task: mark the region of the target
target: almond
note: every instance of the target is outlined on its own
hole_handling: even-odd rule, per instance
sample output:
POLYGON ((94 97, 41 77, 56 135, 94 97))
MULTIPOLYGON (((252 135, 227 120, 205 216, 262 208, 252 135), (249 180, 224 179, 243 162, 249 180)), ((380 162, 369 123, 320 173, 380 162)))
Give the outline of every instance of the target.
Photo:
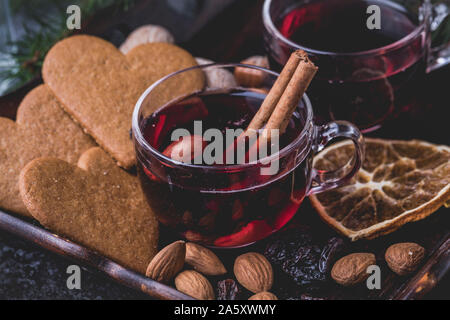
POLYGON ((390 246, 387 250, 385 254, 385 258, 387 263, 391 270, 400 275, 407 275, 415 271, 422 261, 425 255, 425 249, 421 246, 415 243, 398 243, 390 246))
POLYGON ((169 282, 176 274, 180 272, 183 267, 185 260, 186 250, 186 246, 185 242, 180 240, 173 243, 167 246, 160 251, 158 253, 152 260, 148 266, 146 272, 146 276, 154 280, 165 283, 169 282))
POLYGON ((226 273, 226 269, 223 264, 217 256, 210 250, 204 247, 194 243, 190 242, 186 244, 186 263, 192 266, 195 270, 204 274, 213 276, 216 275, 222 275, 226 273))
POLYGON ((204 276, 197 272, 193 270, 187 270, 180 273, 175 279, 175 285, 177 289, 181 292, 200 300, 214 300, 215 297, 213 288, 211 284, 204 276))
MULTIPOLYGON (((236 80, 240 85, 248 87, 255 87, 257 88, 263 85, 265 78, 265 73, 262 71, 257 69, 253 69, 241 67, 236 67, 234 74, 236 80)), ((252 56, 240 62, 243 64, 252 65, 265 68, 269 68, 269 62, 267 56, 252 56)))
POLYGON ((365 280, 369 275, 367 272, 367 268, 371 265, 375 265, 376 261, 375 255, 371 253, 354 253, 343 257, 336 262, 333 267, 331 271, 331 277, 338 283, 344 286, 351 286, 361 282, 365 280))
POLYGON ((269 292, 260 292, 250 297, 248 300, 278 300, 278 299, 273 293, 269 292))
POLYGON ((263 255, 254 252, 250 252, 237 257, 234 264, 234 273, 236 278, 240 284, 253 293, 257 293, 270 290, 273 283, 273 270, 271 265, 267 259, 263 255))

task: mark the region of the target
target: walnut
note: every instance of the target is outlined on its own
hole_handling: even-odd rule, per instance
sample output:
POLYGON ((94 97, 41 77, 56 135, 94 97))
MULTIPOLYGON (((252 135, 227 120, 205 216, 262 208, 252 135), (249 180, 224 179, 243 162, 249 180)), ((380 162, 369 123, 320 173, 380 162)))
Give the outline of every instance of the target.
POLYGON ((142 44, 149 43, 159 42, 174 43, 174 38, 172 34, 168 30, 161 26, 155 25, 145 25, 138 28, 131 33, 120 47, 119 50, 124 54, 128 53, 132 49, 142 44))
MULTIPOLYGON (((229 71, 223 68, 213 67, 215 68, 209 68, 203 69, 206 77, 207 86, 209 89, 232 88, 237 86, 237 83, 233 74, 229 71)), ((199 65, 202 65, 214 63, 213 61, 206 59, 197 57, 196 60, 199 65)))

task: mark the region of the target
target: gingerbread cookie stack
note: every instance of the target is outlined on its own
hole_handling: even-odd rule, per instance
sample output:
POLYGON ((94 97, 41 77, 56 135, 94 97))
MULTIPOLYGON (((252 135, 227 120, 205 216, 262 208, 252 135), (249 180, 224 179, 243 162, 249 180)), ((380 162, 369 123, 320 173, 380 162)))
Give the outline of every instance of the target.
MULTIPOLYGON (((135 165, 134 147, 130 138, 131 118, 134 107, 141 94, 155 81, 173 72, 196 65, 195 59, 186 51, 170 43, 147 43, 133 48, 125 55, 108 42, 92 36, 80 35, 62 40, 51 49, 44 62, 43 71, 44 84, 31 91, 24 99, 18 110, 16 122, 0 117, 0 170, 4 173, 0 178, 0 208, 37 219, 42 225, 59 234, 99 252, 131 269, 144 273, 148 264, 157 252, 158 236, 158 224, 154 214, 145 200, 137 177, 125 171, 135 165)), ((205 83, 203 72, 191 72, 188 78, 176 82, 170 82, 158 97, 159 102, 169 101, 172 96, 201 90, 205 83)))
POLYGON ((0 207, 27 216, 31 216, 20 197, 18 183, 20 171, 29 161, 39 157, 55 157, 71 163, 76 163, 80 155, 91 147, 95 146, 95 142, 76 124, 70 118, 63 110, 60 104, 47 86, 41 85, 30 92, 21 103, 17 112, 16 122, 6 118, 0 118, 0 173, 0 207))

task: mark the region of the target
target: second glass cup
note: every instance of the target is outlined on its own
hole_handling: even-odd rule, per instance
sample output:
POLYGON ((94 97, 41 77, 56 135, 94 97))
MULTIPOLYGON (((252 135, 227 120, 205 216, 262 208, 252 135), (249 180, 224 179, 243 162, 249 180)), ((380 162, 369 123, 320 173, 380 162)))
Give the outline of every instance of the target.
POLYGON ((315 108, 317 122, 324 122, 336 119, 345 119, 355 124, 364 132, 369 132, 380 128, 386 120, 396 119, 398 116, 419 113, 424 102, 423 83, 425 74, 450 62, 450 43, 432 49, 431 44, 431 31, 437 6, 444 12, 445 1, 437 1, 433 6, 429 0, 266 0, 263 7, 264 39, 272 69, 281 70, 293 50, 301 49, 305 51, 320 69, 308 90, 315 108), (370 25, 376 20, 369 20, 379 9, 379 25, 370 25))
POLYGON ((137 104, 133 115, 132 128, 138 163, 138 172, 145 195, 161 223, 171 228, 189 240, 213 247, 238 247, 247 245, 264 238, 286 225, 296 213, 305 196, 340 186, 352 178, 361 166, 364 148, 363 138, 357 128, 348 122, 338 121, 321 126, 314 125, 312 106, 306 94, 299 104, 286 131, 281 137, 279 151, 264 159, 248 163, 234 164, 197 164, 185 163, 172 159, 166 151, 173 141, 172 134, 176 129, 185 128, 194 136, 194 123, 201 123, 204 131, 214 128, 224 132, 228 129, 245 129, 278 76, 276 72, 253 66, 234 64, 212 64, 187 69, 170 75, 153 84, 141 97, 137 104), (238 85, 232 82, 225 86, 216 87, 212 82, 196 92, 188 95, 175 92, 186 79, 191 79, 200 72, 233 72, 237 66, 246 71, 259 72, 263 80, 257 88, 238 85), (351 139, 355 144, 354 155, 343 167, 331 172, 316 171, 312 166, 312 157, 332 140, 339 137, 351 139), (262 169, 274 165, 278 168, 268 176, 262 169))

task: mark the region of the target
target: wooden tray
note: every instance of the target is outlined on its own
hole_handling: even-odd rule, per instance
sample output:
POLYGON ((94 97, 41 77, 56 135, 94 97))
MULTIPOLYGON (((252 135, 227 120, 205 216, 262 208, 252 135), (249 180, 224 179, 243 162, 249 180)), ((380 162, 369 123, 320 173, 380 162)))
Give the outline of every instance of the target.
MULTIPOLYGON (((394 233, 379 239, 348 244, 351 252, 364 251, 375 253, 382 272, 382 289, 370 291, 364 288, 350 289, 341 288, 330 281, 326 289, 314 298, 333 299, 418 299, 423 297, 442 280, 450 267, 450 217, 447 209, 442 208, 427 219, 406 226, 394 233), (425 262, 415 274, 407 277, 396 276, 387 267, 383 258, 386 249, 390 244, 402 241, 414 241, 424 246, 427 252, 425 262)), ((262 39, 261 6, 263 1, 237 1, 199 32, 181 45, 196 55, 223 62, 238 61, 250 55, 263 53, 262 39)), ((189 299, 191 298, 170 287, 147 278, 123 267, 116 263, 86 248, 64 239, 47 231, 31 220, 27 220, 6 212, 0 211, 0 228, 15 235, 33 242, 47 249, 99 270, 118 282, 146 293, 153 297, 163 299, 189 299)), ((386 125, 381 131, 375 132, 372 136, 396 139, 424 139, 435 143, 450 144, 447 120, 441 115, 446 108, 450 97, 450 93, 446 88, 450 74, 450 67, 427 76, 424 89, 427 98, 423 107, 425 112, 413 115, 401 122, 386 125)), ((321 222, 306 199, 292 223, 310 226, 316 232, 329 237, 336 236, 335 232, 321 222)), ((0 98, 0 116, 14 117, 19 102, 31 88, 38 84, 38 79, 25 87, 7 96, 0 98)), ((267 241, 242 249, 217 251, 218 255, 222 258, 228 270, 232 270, 232 265, 236 256, 247 251, 264 251, 267 241)), ((85 32, 106 37, 116 28, 123 25, 124 16, 122 20, 98 24, 92 23, 85 28, 85 32)), ((303 288, 292 294, 292 298, 300 298, 309 288, 303 288)), ((275 286, 273 290, 276 294, 284 289, 282 284, 275 279, 275 286)), ((168 233, 161 241, 161 246, 175 239, 168 233)), ((103 21, 100 15, 94 21, 103 21)))

